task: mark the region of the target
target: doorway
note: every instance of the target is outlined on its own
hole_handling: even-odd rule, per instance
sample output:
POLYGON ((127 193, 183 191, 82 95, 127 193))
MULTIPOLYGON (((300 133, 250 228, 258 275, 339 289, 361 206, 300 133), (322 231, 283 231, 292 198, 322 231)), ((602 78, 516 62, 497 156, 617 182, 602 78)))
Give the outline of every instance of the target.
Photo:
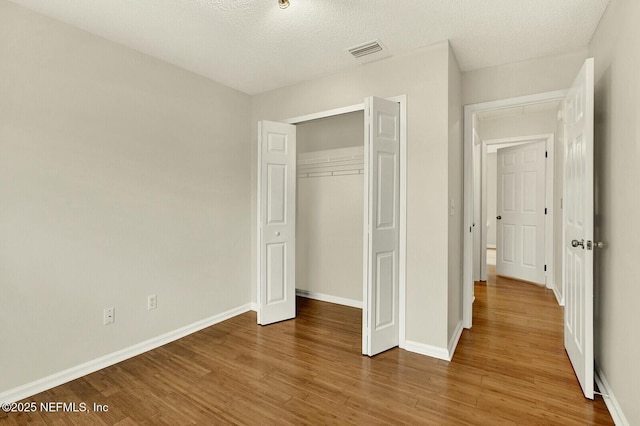
MULTIPOLYGON (((498 208, 499 199, 506 194, 499 190, 502 181, 498 179, 499 153, 508 148, 523 149, 538 144, 542 146, 542 151, 539 155, 543 163, 540 167, 544 168, 541 185, 536 188, 544 193, 538 195, 538 201, 543 204, 536 210, 531 210, 532 205, 526 209, 529 216, 533 213, 537 219, 537 227, 544 228, 542 236, 538 235, 536 244, 544 244, 537 251, 529 254, 535 254, 535 259, 527 261, 527 270, 534 266, 539 276, 538 279, 527 279, 527 272, 511 275, 498 265, 497 270, 498 275, 510 276, 514 278, 544 284, 551 289, 555 288, 555 269, 554 236, 561 235, 554 232, 556 211, 554 192, 559 192, 555 190, 555 135, 563 125, 556 122, 557 113, 560 103, 554 102, 547 104, 541 116, 523 116, 529 125, 536 123, 535 130, 553 131, 553 133, 538 135, 510 137, 495 139, 483 139, 481 143, 479 217, 476 221, 480 224, 474 231, 480 234, 477 238, 480 242, 475 255, 479 257, 479 278, 474 281, 487 281, 487 265, 496 265, 496 251, 500 254, 505 253, 503 244, 510 239, 498 238, 498 234, 504 230, 506 217, 502 217, 505 213, 504 208, 498 208)), ((526 245, 530 250, 534 246, 523 241, 519 246, 526 245)), ((524 262, 524 257, 521 253, 517 258, 524 262)), ((522 181, 518 186, 524 188, 522 181)), ((501 255, 500 259, 504 261, 505 257, 501 255)), ((534 158, 537 152, 533 152, 534 158)))
MULTIPOLYGON (((487 236, 490 225, 497 226, 483 213, 487 204, 482 205, 481 175, 486 176, 487 152, 491 142, 500 143, 507 143, 505 135, 497 133, 497 124, 509 122, 519 127, 507 129, 514 135, 520 130, 520 135, 542 133, 518 123, 518 117, 522 117, 529 111, 534 113, 549 109, 550 105, 554 105, 553 118, 556 122, 560 116, 556 113, 568 92, 564 90, 465 106, 464 152, 465 170, 471 171, 465 174, 465 222, 467 226, 464 239, 463 288, 463 321, 466 329, 472 326, 472 307, 474 296, 474 282, 486 278, 486 257, 487 241, 482 235, 487 236), (482 132, 482 121, 488 123, 482 132), (484 173, 480 173, 485 167, 484 173)), ((547 190, 554 195, 548 202, 561 206, 562 181, 556 177, 562 176, 562 159, 556 154, 554 164, 554 184, 547 190)), ((554 216, 554 234, 552 250, 561 245, 561 234, 557 228, 561 221, 561 211, 557 209, 554 216)), ((561 294, 560 287, 561 279, 555 279, 555 290, 557 296, 561 294)), ((560 136, 562 123, 559 123, 555 136, 560 136)), ((525 142, 527 136, 513 142, 525 142)), ((555 278, 561 278, 555 271, 555 278)), ((554 262, 560 266, 562 262, 554 262)))
POLYGON ((295 222, 296 124, 358 111, 364 111, 365 146, 364 153, 364 195, 363 276, 363 354, 371 356, 396 346, 403 347, 405 342, 404 313, 405 309, 406 237, 406 95, 389 99, 370 97, 361 104, 290 119, 283 123, 259 121, 258 190, 258 323, 264 325, 295 317, 295 251, 296 227, 295 222))

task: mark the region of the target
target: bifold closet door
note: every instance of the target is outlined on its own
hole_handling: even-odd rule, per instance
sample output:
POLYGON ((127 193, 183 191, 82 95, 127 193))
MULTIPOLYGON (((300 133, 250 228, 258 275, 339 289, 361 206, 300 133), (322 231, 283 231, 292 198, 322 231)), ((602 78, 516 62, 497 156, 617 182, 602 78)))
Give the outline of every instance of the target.
POLYGON ((295 276, 296 184, 296 128, 292 125, 261 120, 258 131, 258 217, 258 264, 259 274, 257 323, 264 325, 294 318, 296 312, 295 289, 295 276))
POLYGON ((363 354, 371 356, 399 345, 399 241, 400 189, 400 109, 398 103, 374 97, 365 99, 365 160, 367 164, 365 196, 365 209, 367 218, 365 226, 367 241, 365 252, 365 282, 363 294, 363 354))

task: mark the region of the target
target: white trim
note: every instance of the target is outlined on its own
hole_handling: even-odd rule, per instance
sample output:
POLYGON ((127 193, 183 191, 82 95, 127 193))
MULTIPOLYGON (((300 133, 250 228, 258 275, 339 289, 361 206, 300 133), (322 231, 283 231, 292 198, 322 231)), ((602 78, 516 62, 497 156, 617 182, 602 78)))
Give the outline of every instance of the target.
POLYGON ((335 296, 301 289, 296 289, 296 295, 302 297, 336 304, 356 308, 362 309, 362 301, 335 296))
POLYGON ((262 121, 258 121, 257 150, 257 188, 256 195, 257 199, 256 206, 256 213, 257 225, 256 230, 257 234, 256 239, 257 246, 256 247, 256 273, 256 278, 257 280, 255 284, 257 286, 256 295, 255 310, 257 314, 257 323, 260 324, 261 320, 260 304, 262 303, 262 293, 261 289, 262 271, 262 188, 262 121))
POLYGON ((439 347, 413 341, 405 340, 405 345, 404 349, 408 351, 435 358, 447 361, 450 361, 449 353, 447 348, 439 347))
POLYGON ((546 176, 545 192, 546 196, 545 202, 547 211, 545 218, 545 262, 546 268, 545 275, 547 288, 551 289, 555 288, 555 248, 557 245, 557 237, 554 232, 555 228, 554 223, 555 210, 554 199, 556 194, 554 190, 555 186, 554 182, 555 162, 555 134, 551 134, 547 140, 546 145, 546 152, 547 157, 545 162, 546 176))
MULTIPOLYGON (((364 145, 363 203, 363 257, 362 292, 363 294, 362 299, 363 303, 362 312, 361 351, 363 355, 368 355, 368 340, 369 334, 367 330, 368 322, 368 292, 369 270, 369 248, 370 242, 369 225, 370 219, 369 196, 369 184, 368 179, 370 171, 369 168, 369 141, 370 137, 369 133, 369 116, 365 110, 363 123, 364 145)), ((371 107, 367 104, 367 110, 371 107)), ((368 97, 365 102, 369 101, 368 97)))
POLYGON ((473 185, 474 181, 472 157, 473 149, 473 115, 478 112, 488 110, 506 108, 514 106, 547 102, 557 100, 562 100, 566 97, 568 90, 555 91, 482 103, 468 105, 464 105, 464 221, 463 276, 463 324, 465 328, 471 328, 472 324, 473 304, 473 235, 471 231, 474 217, 473 204, 473 185))
POLYGON ((486 247, 488 249, 495 249, 497 248, 495 244, 487 244, 486 247))
POLYGON ((407 137, 407 95, 402 95, 391 99, 396 100, 400 106, 400 206, 399 229, 399 262, 400 266, 399 275, 399 347, 404 348, 406 340, 406 265, 407 221, 407 137))
POLYGON ((256 312, 258 311, 258 303, 254 302, 253 301, 250 305, 250 310, 256 312))
POLYGON ((15 402, 84 376, 146 352, 231 318, 251 310, 251 304, 247 304, 196 322, 142 342, 95 359, 9 390, 0 394, 0 401, 10 403, 15 402))
POLYGON ((287 119, 282 121, 283 122, 289 124, 297 124, 308 121, 336 116, 353 112, 360 111, 364 111, 364 102, 359 104, 353 105, 334 109, 315 113, 309 114, 302 116, 287 119))
POLYGON ((449 342, 448 347, 448 361, 452 360, 460 338, 462 334, 464 328, 461 320, 456 326, 456 328, 449 342))
POLYGON ((602 371, 596 363, 595 370, 595 381, 601 393, 603 393, 603 399, 616 426, 629 426, 630 424, 626 418, 617 400, 614 395, 610 385, 607 381, 602 371))
POLYGON ((557 301, 559 305, 560 306, 564 307, 565 306, 565 302, 564 298, 559 296, 558 290, 556 286, 555 285, 552 289, 552 290, 557 301))

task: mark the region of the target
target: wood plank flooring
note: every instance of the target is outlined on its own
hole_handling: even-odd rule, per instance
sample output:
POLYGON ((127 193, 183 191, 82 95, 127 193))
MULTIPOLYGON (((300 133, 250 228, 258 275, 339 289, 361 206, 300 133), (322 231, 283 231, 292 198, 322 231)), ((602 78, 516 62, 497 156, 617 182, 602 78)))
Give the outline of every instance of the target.
POLYGON ((584 399, 563 348, 562 337, 562 313, 550 290, 498 277, 491 270, 490 283, 477 283, 473 330, 464 330, 453 361, 448 363, 395 348, 371 359, 361 355, 361 310, 299 298, 297 319, 265 327, 257 326, 255 313, 244 314, 139 356, 26 399, 37 403, 57 401, 108 405, 108 412, 70 413, 0 413, 0 424, 105 425, 328 424, 494 425, 498 424, 581 425, 609 425, 613 423, 601 398, 591 401, 584 399))

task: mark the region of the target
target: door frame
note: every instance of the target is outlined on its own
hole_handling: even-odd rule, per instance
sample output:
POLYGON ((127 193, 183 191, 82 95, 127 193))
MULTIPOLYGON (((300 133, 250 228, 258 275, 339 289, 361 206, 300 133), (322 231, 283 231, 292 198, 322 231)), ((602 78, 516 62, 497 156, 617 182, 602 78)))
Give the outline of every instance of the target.
MULTIPOLYGON (((407 174, 407 94, 385 98, 390 101, 397 102, 400 107, 400 182, 400 200, 399 235, 399 298, 398 302, 399 318, 399 348, 405 348, 406 336, 406 236, 407 174)), ((281 122, 294 125, 313 120, 337 116, 344 114, 365 110, 365 103, 361 103, 281 120, 281 122)), ((368 245, 367 225, 368 211, 365 205, 363 213, 363 222, 365 231, 363 235, 363 252, 366 257, 368 245)), ((364 161, 365 167, 363 178, 368 180, 368 152, 366 149, 364 161)), ((363 268, 363 295, 366 291, 367 264, 363 268)), ((258 271, 258 286, 260 274, 258 271)))
POLYGON ((545 277, 546 288, 554 289, 554 218, 554 196, 553 192, 554 180, 555 137, 553 133, 523 136, 481 140, 481 160, 480 177, 481 181, 480 235, 481 244, 480 263, 480 281, 487 281, 486 255, 487 237, 488 232, 487 223, 488 218, 487 209, 487 163, 486 159, 491 146, 502 145, 497 148, 519 145, 541 141, 545 141, 545 148, 548 154, 545 170, 545 205, 548 210, 545 219, 545 263, 547 267, 545 277))
POLYGON ((473 171, 473 114, 484 111, 555 101, 561 101, 565 99, 568 93, 568 89, 566 89, 487 102, 464 105, 464 133, 463 138, 464 171, 463 192, 464 202, 463 283, 463 327, 471 328, 472 324, 474 293, 473 266, 474 253, 473 246, 474 204, 474 187, 475 177, 473 171))

